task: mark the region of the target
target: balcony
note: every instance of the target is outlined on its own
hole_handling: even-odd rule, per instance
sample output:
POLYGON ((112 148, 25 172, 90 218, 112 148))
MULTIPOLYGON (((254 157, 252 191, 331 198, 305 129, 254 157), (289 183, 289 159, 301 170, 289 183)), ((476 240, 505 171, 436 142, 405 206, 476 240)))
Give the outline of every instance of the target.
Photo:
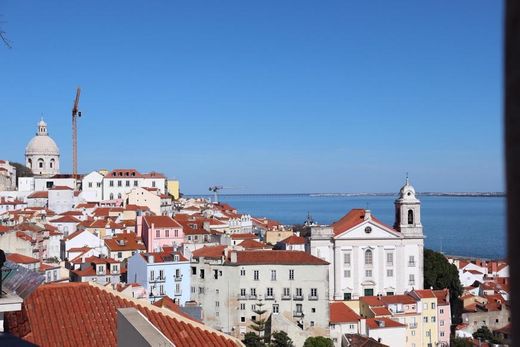
POLYGON ((174 281, 176 282, 180 282, 182 281, 182 277, 184 276, 181 275, 179 276, 174 276, 174 281))
POLYGON ((239 293, 238 298, 238 300, 247 300, 248 298, 248 296, 246 295, 240 295, 239 293))
POLYGON ((297 300, 299 301, 303 300, 303 295, 297 295, 297 294, 293 296, 293 300, 297 300))
POLYGON ((317 301, 318 299, 318 295, 315 295, 309 294, 308 299, 310 301, 317 301))
POLYGON ((413 262, 409 261, 408 264, 409 267, 415 267, 416 266, 416 262, 414 260, 413 262))
POLYGON ((417 327, 417 323, 410 323, 409 326, 410 329, 416 329, 417 327))
POLYGON ((282 295, 281 299, 284 300, 291 300, 291 295, 282 295))
POLYGON ((299 311, 294 311, 293 313, 293 317, 302 317, 304 316, 303 312, 299 311))
POLYGON ((250 300, 256 300, 257 299, 257 295, 255 294, 250 294, 249 297, 250 300))
POLYGON ((413 286, 414 284, 415 286, 415 281, 409 281, 409 285, 413 286))
POLYGON ((158 277, 156 278, 150 279, 149 282, 152 283, 159 283, 167 281, 165 277, 158 277))
POLYGON ((177 290, 174 294, 174 296, 181 296, 182 294, 182 290, 178 291, 177 290))
POLYGON ((266 294, 265 296, 265 300, 275 300, 274 294, 268 295, 270 294, 266 294))

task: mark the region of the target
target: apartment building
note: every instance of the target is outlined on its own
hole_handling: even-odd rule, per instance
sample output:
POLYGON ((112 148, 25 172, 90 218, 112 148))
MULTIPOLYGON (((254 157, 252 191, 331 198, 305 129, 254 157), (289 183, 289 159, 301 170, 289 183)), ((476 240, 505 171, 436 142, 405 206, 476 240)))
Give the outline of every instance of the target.
MULTIPOLYGON (((249 250, 245 251, 230 250, 226 245, 200 248, 192 253, 191 278, 191 298, 203 306, 204 322, 212 327, 235 336, 241 336, 247 332, 251 323, 260 318, 255 311, 260 305, 267 311, 261 318, 266 318, 272 315, 280 315, 293 326, 298 327, 310 335, 328 335, 329 312, 327 276, 329 263, 304 252, 294 251, 249 250)), ((273 325, 272 330, 277 330, 273 325)))

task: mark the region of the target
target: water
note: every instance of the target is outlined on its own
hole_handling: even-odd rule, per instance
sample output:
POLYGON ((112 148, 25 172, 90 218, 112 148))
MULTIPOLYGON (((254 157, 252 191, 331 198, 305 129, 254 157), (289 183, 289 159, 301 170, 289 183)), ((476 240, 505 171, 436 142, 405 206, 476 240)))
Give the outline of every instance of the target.
MULTIPOLYGON (((418 198, 422 201, 422 222, 426 238, 425 243, 426 247, 449 254, 490 258, 504 258, 506 254, 506 202, 504 197, 451 197, 423 196, 418 198)), ((231 196, 221 195, 220 200, 237 208, 239 212, 246 213, 259 217, 267 217, 278 221, 284 224, 299 224, 303 223, 309 211, 316 223, 329 224, 337 220, 353 208, 368 208, 381 221, 390 225, 394 223, 394 196, 359 196, 351 197, 341 196, 323 197, 300 195, 275 195, 231 196)))

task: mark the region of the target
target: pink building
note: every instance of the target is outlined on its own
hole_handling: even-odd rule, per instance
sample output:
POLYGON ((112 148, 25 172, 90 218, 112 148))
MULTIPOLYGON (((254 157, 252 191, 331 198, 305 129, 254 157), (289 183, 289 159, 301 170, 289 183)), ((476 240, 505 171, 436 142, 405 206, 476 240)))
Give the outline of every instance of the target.
POLYGON ((182 225, 169 216, 146 216, 142 218, 142 238, 149 253, 165 246, 172 246, 181 245, 184 241, 184 235, 182 225))
POLYGON ((433 290, 434 294, 437 298, 437 307, 438 313, 437 317, 438 325, 438 340, 441 346, 449 346, 450 340, 451 314, 450 308, 449 293, 448 288, 443 290, 433 290))

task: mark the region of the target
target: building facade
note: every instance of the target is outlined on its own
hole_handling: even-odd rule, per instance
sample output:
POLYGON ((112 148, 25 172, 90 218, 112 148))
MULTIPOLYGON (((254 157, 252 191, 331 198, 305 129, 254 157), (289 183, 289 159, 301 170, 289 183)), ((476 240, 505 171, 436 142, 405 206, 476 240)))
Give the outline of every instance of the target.
POLYGON ((38 124, 36 136, 32 138, 26 147, 25 154, 26 166, 32 170, 33 174, 43 176, 51 176, 59 173, 60 167, 60 154, 59 149, 55 142, 48 134, 47 125, 42 119, 38 124))

